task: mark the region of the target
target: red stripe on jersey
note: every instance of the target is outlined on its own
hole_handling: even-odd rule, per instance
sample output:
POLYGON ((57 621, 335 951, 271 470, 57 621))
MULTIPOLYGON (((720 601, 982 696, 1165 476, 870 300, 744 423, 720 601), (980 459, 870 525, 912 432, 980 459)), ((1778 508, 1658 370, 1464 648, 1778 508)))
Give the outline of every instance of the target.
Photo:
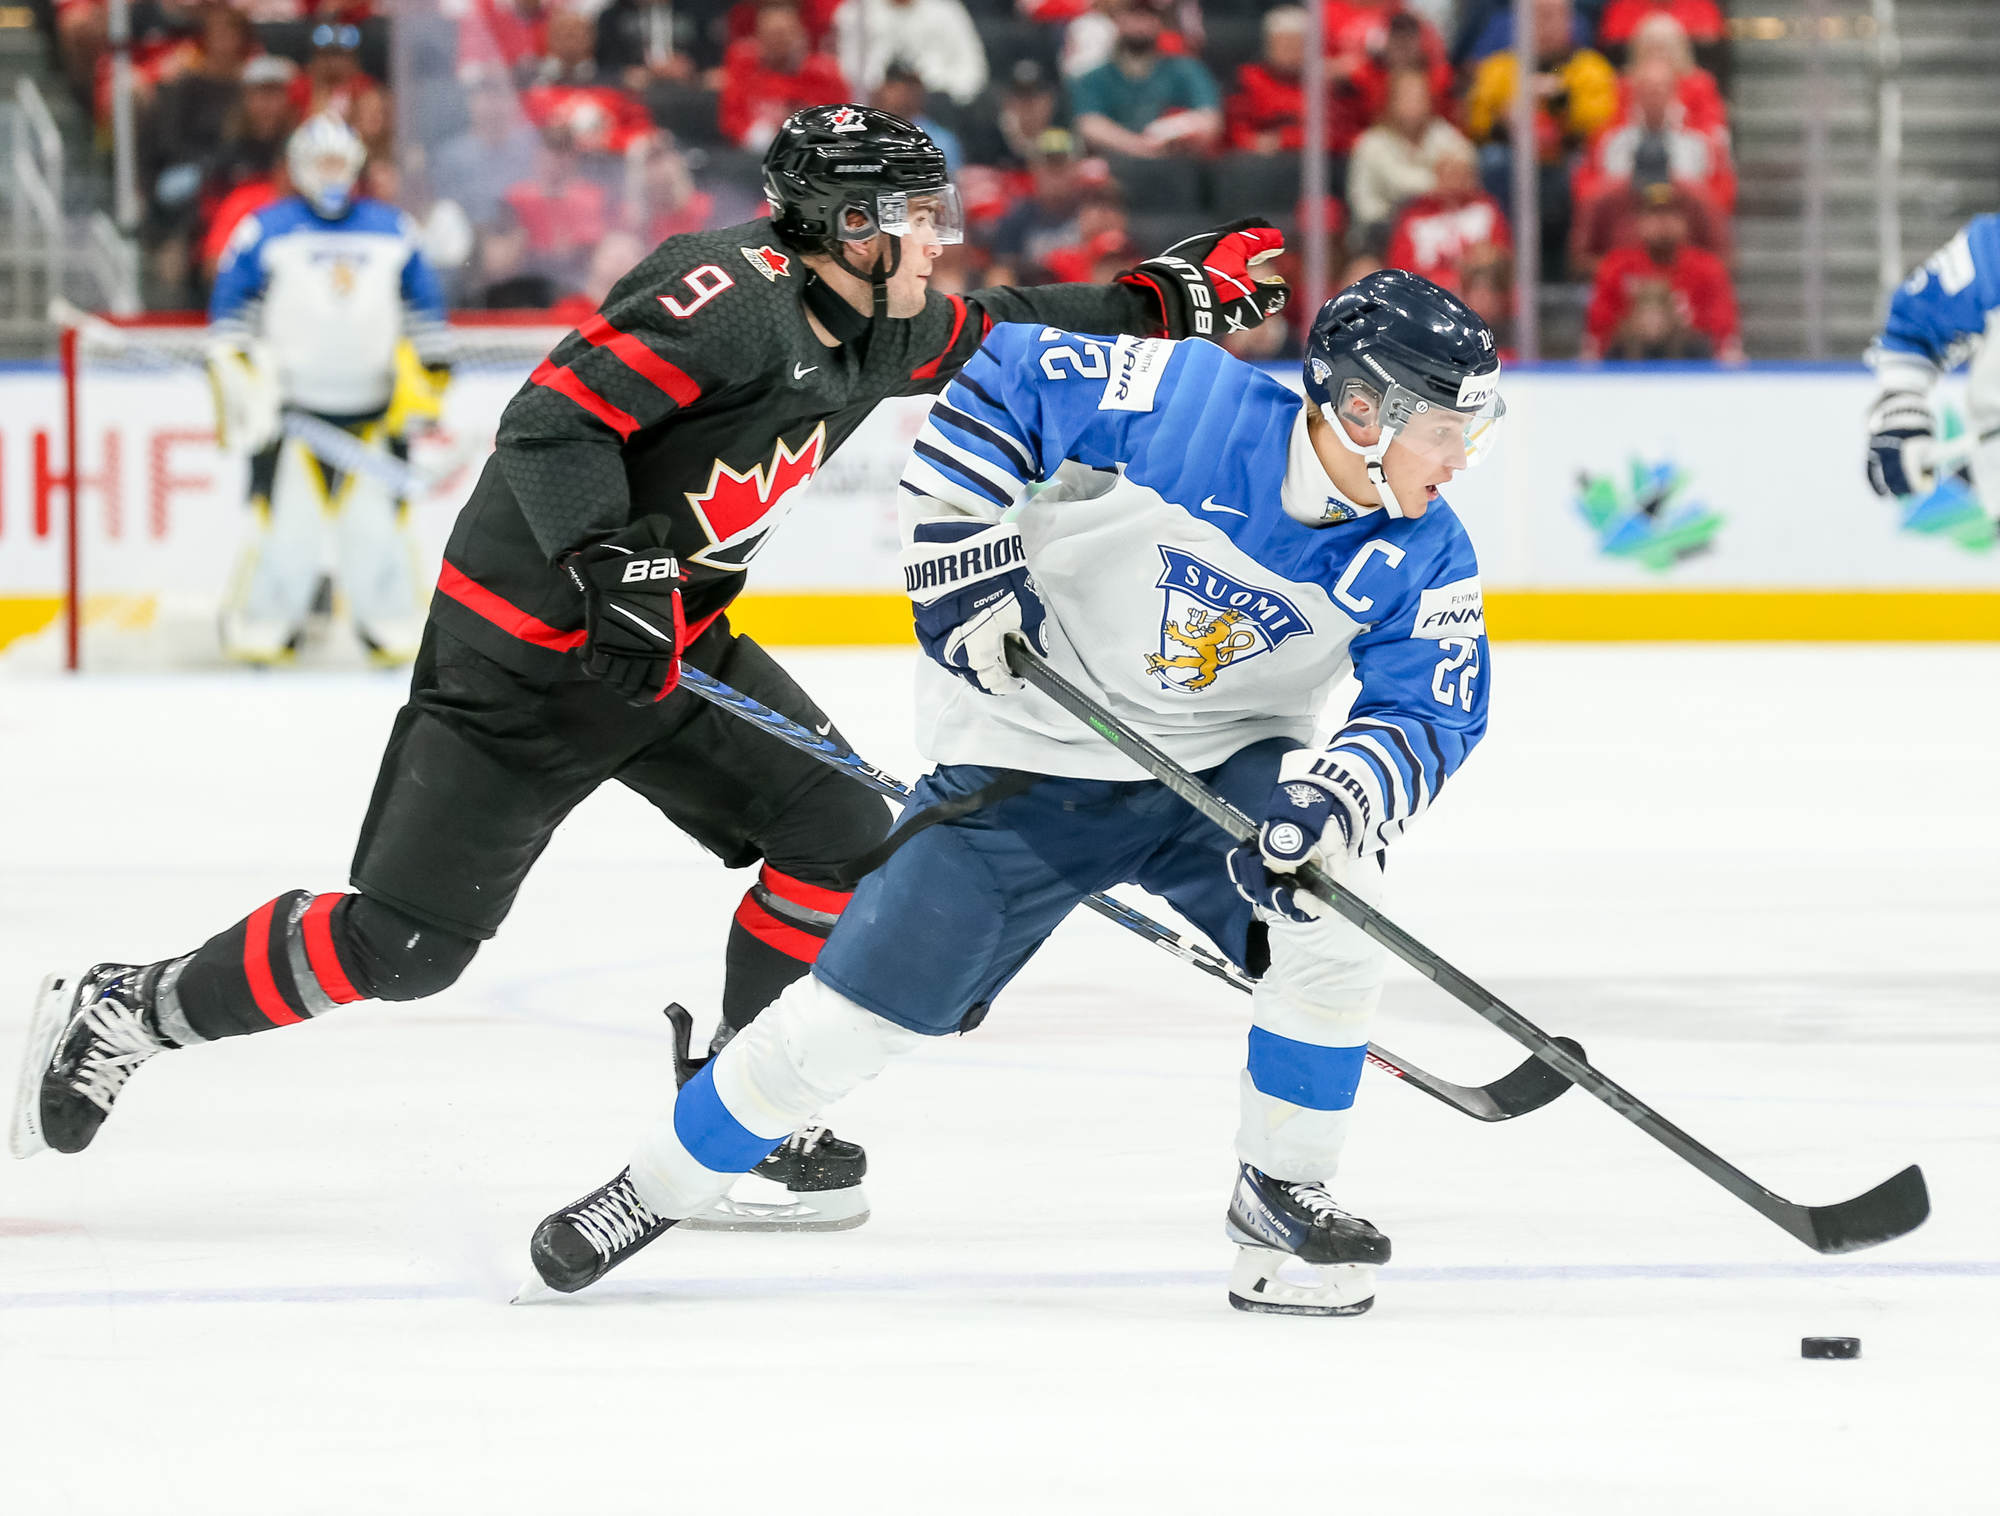
POLYGON ((328 997, 336 1003, 350 1003, 364 998, 347 977, 337 958, 330 927, 330 915, 335 905, 345 897, 340 894, 323 894, 314 898, 304 914, 301 923, 308 961, 313 974, 328 997))
POLYGON ((814 963, 824 945, 824 939, 779 920, 746 893, 733 919, 753 936, 784 955, 807 964, 814 963))
POLYGON ((468 577, 447 561, 443 562, 437 586, 439 591, 511 635, 524 641, 560 652, 572 651, 584 645, 588 635, 584 630, 564 631, 550 626, 468 577))
POLYGON ((247 922, 244 952, 244 972, 255 1004, 273 1025, 293 1024, 305 1019, 287 1004, 278 991, 271 963, 269 939, 274 911, 278 901, 274 900, 256 910, 247 922))
POLYGON ((617 433, 624 441, 639 429, 640 423, 633 417, 596 394, 571 369, 558 367, 546 358, 531 376, 530 382, 564 395, 617 433))
POLYGON ((578 329, 578 334, 594 346, 603 348, 619 358, 627 367, 654 384, 681 406, 691 405, 701 394, 700 386, 679 368, 656 353, 637 337, 612 328, 602 315, 590 316, 578 329))
POLYGON ((912 371, 911 378, 915 380, 937 378, 942 363, 957 342, 965 324, 969 308, 964 300, 955 294, 947 297, 954 310, 954 319, 950 334, 944 347, 937 356, 924 365, 912 371))
POLYGON ((838 915, 852 898, 852 891, 841 891, 815 886, 787 875, 766 864, 760 870, 760 880, 773 895, 806 908, 838 915))

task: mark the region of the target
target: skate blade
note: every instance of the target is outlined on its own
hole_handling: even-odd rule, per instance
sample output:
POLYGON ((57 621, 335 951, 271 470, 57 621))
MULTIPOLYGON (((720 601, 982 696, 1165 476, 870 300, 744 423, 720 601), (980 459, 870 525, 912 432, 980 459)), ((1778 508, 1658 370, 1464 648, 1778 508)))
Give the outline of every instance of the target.
POLYGON ((15 1159, 27 1159, 50 1149, 41 1130, 39 1104, 41 1084, 68 1016, 68 1010, 80 975, 52 974, 45 977, 39 987, 26 1042, 9 1137, 9 1149, 15 1159))
POLYGON ((694 1231, 727 1232, 831 1232, 855 1229, 867 1221, 871 1212, 863 1189, 857 1185, 846 1189, 798 1193, 781 1202, 765 1203, 725 1196, 708 1209, 677 1224, 682 1228, 694 1231))
POLYGON ((1374 1305, 1376 1266, 1368 1264, 1314 1265, 1275 1249, 1242 1246, 1230 1277, 1229 1302, 1234 1308, 1251 1313, 1334 1317, 1365 1314, 1374 1305))

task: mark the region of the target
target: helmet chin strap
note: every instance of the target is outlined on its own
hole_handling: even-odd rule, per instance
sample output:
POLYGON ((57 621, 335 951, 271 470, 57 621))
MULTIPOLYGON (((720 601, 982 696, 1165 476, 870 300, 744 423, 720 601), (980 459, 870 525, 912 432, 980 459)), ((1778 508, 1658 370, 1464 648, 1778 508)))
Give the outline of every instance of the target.
POLYGON ((1377 443, 1365 447, 1355 442, 1349 435, 1345 426, 1329 406, 1321 405, 1321 413, 1342 446, 1363 460, 1368 476, 1378 494, 1381 507, 1392 518, 1403 518, 1405 513, 1387 479, 1382 460, 1388 448, 1394 441, 1398 428, 1382 425, 1377 443))
POLYGON ((900 268, 901 256, 900 237, 878 232, 887 242, 886 250, 878 254, 872 267, 865 271, 849 263, 845 255, 845 242, 835 254, 835 258, 842 268, 856 277, 864 279, 871 285, 871 320, 882 320, 888 316, 887 283, 900 268))

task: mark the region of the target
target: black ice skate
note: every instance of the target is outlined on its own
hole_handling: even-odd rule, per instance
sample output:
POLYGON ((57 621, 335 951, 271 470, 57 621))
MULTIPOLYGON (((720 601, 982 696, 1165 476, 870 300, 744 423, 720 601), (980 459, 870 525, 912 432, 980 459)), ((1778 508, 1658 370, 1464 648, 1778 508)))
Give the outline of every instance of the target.
POLYGON ((543 1220, 530 1241, 531 1260, 538 1275, 550 1289, 567 1294, 582 1290, 676 1224, 674 1220, 655 1214, 638 1195, 628 1168, 620 1171, 612 1181, 543 1220))
POLYGON ((1359 1315, 1373 1306, 1375 1269, 1390 1260, 1390 1241, 1369 1222, 1342 1211, 1319 1183, 1279 1181, 1246 1164, 1242 1166, 1228 1212, 1227 1234, 1240 1248, 1231 1276, 1229 1300, 1236 1309, 1253 1312, 1330 1316, 1359 1315))
POLYGON ((83 974, 52 974, 43 979, 31 1020, 10 1135, 10 1148, 15 1158, 26 1158, 50 1149, 77 1154, 91 1143, 133 1072, 151 1057, 174 1046, 159 1035, 151 1021, 152 999, 162 971, 172 965, 97 964, 83 974))
MULTIPOLYGON (((865 1150, 858 1144, 838 1138, 826 1126, 813 1124, 787 1138, 740 1183, 752 1194, 725 1196, 708 1209, 681 1223, 691 1231, 833 1231, 857 1228, 869 1218, 869 1204, 861 1186, 867 1167, 865 1150), (773 1185, 784 1190, 782 1198, 770 1192, 773 1185), (762 1190, 771 1198, 755 1199, 756 1190, 762 1190)), ((671 1003, 664 1012, 673 1028, 676 1085, 685 1084, 708 1060, 691 1058, 692 1018, 683 1007, 671 1003)))

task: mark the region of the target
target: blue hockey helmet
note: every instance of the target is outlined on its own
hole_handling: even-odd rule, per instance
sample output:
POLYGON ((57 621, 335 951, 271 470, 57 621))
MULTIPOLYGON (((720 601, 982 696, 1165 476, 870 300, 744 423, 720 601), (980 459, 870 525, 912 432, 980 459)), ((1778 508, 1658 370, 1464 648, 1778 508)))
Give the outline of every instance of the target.
POLYGON ((1371 273, 1329 299, 1314 320, 1306 344, 1304 388, 1310 402, 1320 410, 1341 444, 1364 459, 1371 479, 1391 516, 1404 514, 1384 475, 1382 457, 1399 434, 1418 450, 1445 449, 1469 467, 1490 447, 1505 408, 1497 393, 1500 367, 1494 335, 1484 320, 1452 294, 1420 276, 1404 270, 1386 269, 1371 273), (1359 428, 1380 426, 1379 440, 1365 447, 1353 440, 1342 420, 1359 428), (1421 417, 1446 424, 1411 430, 1421 417))

